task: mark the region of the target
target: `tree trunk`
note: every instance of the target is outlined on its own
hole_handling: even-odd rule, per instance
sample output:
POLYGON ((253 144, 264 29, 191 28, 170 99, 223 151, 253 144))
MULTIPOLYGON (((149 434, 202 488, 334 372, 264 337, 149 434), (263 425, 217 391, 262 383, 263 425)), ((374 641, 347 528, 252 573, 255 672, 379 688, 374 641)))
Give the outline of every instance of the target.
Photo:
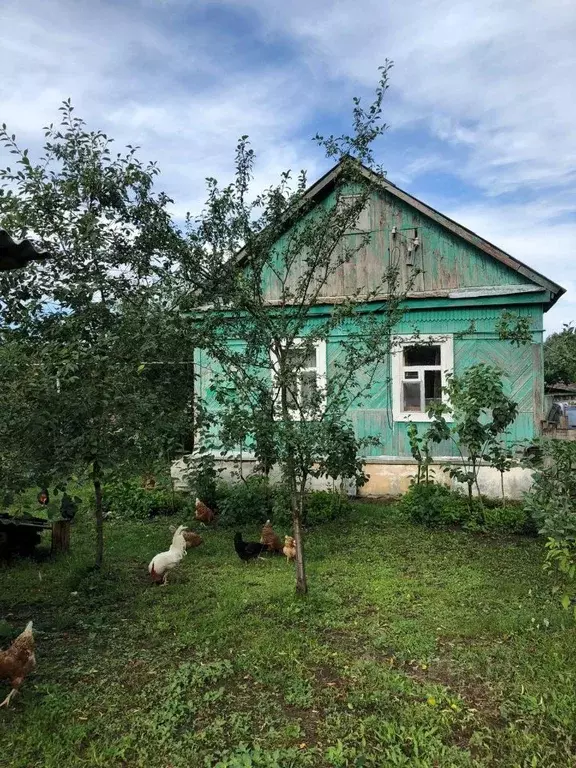
POLYGON ((468 501, 469 509, 470 513, 472 513, 473 505, 473 495, 472 491, 473 483, 469 481, 467 482, 468 488, 468 501))
POLYGON ((304 596, 308 590, 305 569, 304 552, 302 530, 302 513, 303 501, 302 492, 295 500, 296 505, 293 509, 293 526, 296 549, 296 592, 304 596))
POLYGON ((174 479, 170 473, 171 492, 172 512, 173 516, 174 515, 176 511, 175 487, 174 479))
POLYGON ((95 568, 100 569, 103 562, 104 539, 103 532, 103 517, 102 494, 100 473, 100 469, 98 463, 94 461, 93 470, 93 482, 95 494, 96 511, 95 515, 96 523, 96 547, 95 568))
MULTIPOLYGON (((298 491, 295 460, 293 448, 289 446, 284 470, 285 478, 289 485, 293 523, 293 531, 296 549, 296 592, 303 595, 307 593, 307 582, 305 570, 304 553, 302 537, 302 520, 303 490, 298 491)), ((288 406, 287 389, 282 382, 280 388, 282 415, 285 425, 290 424, 290 415, 288 406)))
MULTIPOLYGON (((476 458, 472 461, 473 475, 473 483, 476 488, 478 496, 479 505, 482 510, 484 507, 478 481, 478 474, 479 468, 476 463, 476 458)), ((470 510, 472 513, 472 497, 470 494, 470 510)))
POLYGON ((51 550, 51 554, 63 553, 69 551, 70 529, 70 520, 58 520, 53 523, 52 527, 51 550))
POLYGON ((502 505, 504 509, 506 506, 505 488, 504 483, 504 474, 505 473, 501 472, 501 485, 502 501, 502 505))

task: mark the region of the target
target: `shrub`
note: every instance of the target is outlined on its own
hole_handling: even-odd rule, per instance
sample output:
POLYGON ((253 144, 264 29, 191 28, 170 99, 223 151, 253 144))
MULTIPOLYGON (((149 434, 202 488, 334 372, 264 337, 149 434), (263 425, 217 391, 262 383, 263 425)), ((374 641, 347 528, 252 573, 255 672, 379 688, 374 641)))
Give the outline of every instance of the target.
POLYGON ((500 499, 489 499, 482 496, 482 505, 476 497, 473 502, 473 514, 463 521, 463 527, 469 530, 476 530, 486 532, 494 532, 537 535, 537 527, 532 516, 522 503, 508 500, 504 507, 500 499))
POLYGON ((528 511, 520 504, 510 502, 504 507, 501 502, 483 497, 482 499, 474 498, 471 505, 469 501, 464 495, 445 486, 433 483, 423 484, 413 484, 408 492, 401 499, 398 506, 401 512, 407 515, 413 522, 433 527, 456 525, 472 531, 517 533, 535 533, 535 527, 528 511))
MULTIPOLYGON (((292 521, 289 492, 284 484, 273 485, 269 483, 268 478, 260 476, 253 476, 233 485, 221 484, 218 489, 218 503, 221 523, 228 526, 262 524, 268 519, 278 526, 291 526, 292 521)), ((304 505, 304 525, 315 526, 341 517, 349 508, 349 501, 342 494, 330 491, 311 491, 306 494, 304 505)))
POLYGON ((350 503, 345 495, 332 491, 315 490, 306 494, 304 505, 304 523, 308 526, 313 526, 328 522, 342 517, 350 508, 350 503))
POLYGON ((218 471, 216 468, 215 458, 211 452, 193 454, 185 457, 184 459, 187 463, 186 476, 190 484, 192 493, 208 506, 215 511, 219 511, 219 497, 217 485, 218 471))
POLYGON ((461 522, 463 515, 463 509, 466 505, 464 498, 459 494, 453 492, 446 486, 433 483, 420 483, 412 485, 399 502, 399 509, 414 522, 432 527, 456 524, 461 522))
POLYGON ((108 484, 104 487, 103 498, 105 509, 114 515, 123 518, 144 519, 161 515, 170 515, 182 512, 185 506, 185 500, 182 495, 173 493, 171 488, 156 487, 150 491, 142 487, 141 478, 108 484))
POLYGON ((221 523, 228 526, 263 523, 268 519, 273 519, 273 491, 269 483, 268 478, 260 476, 252 476, 243 481, 233 484, 222 484, 217 487, 217 501, 221 523))
MULTIPOLYGON (((545 568, 549 569, 555 566, 568 582, 573 582, 576 577, 576 442, 557 440, 541 440, 536 451, 532 452, 531 466, 535 469, 532 488, 525 498, 525 509, 531 514, 537 525, 540 533, 547 537, 547 555, 545 568)), ((563 605, 568 608, 573 604, 572 599, 574 588, 570 585, 563 595, 562 600, 563 605)))

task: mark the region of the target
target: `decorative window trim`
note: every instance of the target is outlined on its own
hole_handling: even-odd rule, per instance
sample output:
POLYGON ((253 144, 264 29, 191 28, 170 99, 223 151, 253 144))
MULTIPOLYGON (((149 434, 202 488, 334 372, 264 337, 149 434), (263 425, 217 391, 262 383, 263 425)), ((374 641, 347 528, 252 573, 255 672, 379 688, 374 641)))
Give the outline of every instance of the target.
MULTIPOLYGON (((326 340, 322 339, 314 342, 314 347, 316 354, 316 364, 315 368, 301 368, 303 372, 312 370, 316 370, 316 385, 323 394, 323 404, 325 407, 326 401, 327 364, 326 357, 326 340)), ((274 369, 276 357, 272 349, 270 350, 271 374, 274 388, 276 389, 275 400, 279 395, 276 386, 276 378, 274 369)), ((302 415, 299 409, 290 409, 291 418, 298 421, 302 419, 302 415)), ((294 348, 297 348, 306 342, 306 338, 302 337, 293 339, 294 348)), ((298 395, 300 392, 300 383, 298 386, 298 395)), ((285 340, 282 340, 281 344, 285 344, 285 340)))
MULTIPOLYGON (((402 411, 402 387, 404 366, 403 361, 403 352, 405 347, 432 344, 439 345, 441 349, 441 387, 446 386, 446 374, 453 371, 454 363, 453 334, 449 334, 414 337, 409 335, 399 335, 394 338, 394 348, 391 365, 393 418, 394 422, 418 422, 429 423, 431 419, 426 412, 402 411)), ((442 402, 449 404, 446 394, 442 392, 442 402)), ((452 421, 450 414, 445 415, 446 421, 452 421)))

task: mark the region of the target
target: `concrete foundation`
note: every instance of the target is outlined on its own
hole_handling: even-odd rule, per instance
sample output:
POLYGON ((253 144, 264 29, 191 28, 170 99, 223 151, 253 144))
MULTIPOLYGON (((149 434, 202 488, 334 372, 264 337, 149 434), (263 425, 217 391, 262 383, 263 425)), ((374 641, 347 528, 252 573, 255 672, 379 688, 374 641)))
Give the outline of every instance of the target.
MULTIPOLYGON (((356 491, 355 487, 348 483, 344 489, 350 495, 374 497, 381 496, 399 496, 406 492, 417 471, 417 465, 413 460, 403 457, 382 457, 370 457, 365 464, 365 471, 369 478, 368 482, 356 491)), ((248 477, 254 470, 257 461, 251 456, 243 456, 241 462, 235 457, 217 457, 216 464, 220 478, 226 482, 238 482, 241 473, 243 477, 248 477)), ((515 468, 504 474, 504 485, 507 498, 519 500, 532 484, 532 471, 522 468, 515 468)), ((479 471, 478 478, 481 494, 498 499, 501 495, 501 477, 498 471, 488 466, 482 466, 479 471)), ((173 463, 171 472, 176 490, 190 490, 187 475, 188 465, 184 458, 173 463)), ((430 468, 433 479, 456 489, 464 490, 465 486, 450 478, 448 474, 442 471, 441 465, 449 462, 458 463, 453 459, 439 459, 439 463, 430 468)), ((311 478, 307 487, 317 490, 335 490, 341 487, 339 483, 326 478, 311 478)), ((271 482, 278 482, 281 476, 275 468, 270 475, 271 482)))

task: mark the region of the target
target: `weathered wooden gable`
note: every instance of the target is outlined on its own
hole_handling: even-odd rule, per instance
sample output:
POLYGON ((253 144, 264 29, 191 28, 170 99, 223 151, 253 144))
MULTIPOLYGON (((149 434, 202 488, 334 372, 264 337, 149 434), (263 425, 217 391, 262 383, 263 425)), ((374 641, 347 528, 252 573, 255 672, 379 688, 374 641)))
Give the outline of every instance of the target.
MULTIPOLYGON (((387 182, 383 182, 380 190, 374 191, 367 207, 358 221, 357 230, 369 233, 369 242, 348 262, 340 266, 329 278, 319 295, 327 303, 348 296, 359 289, 374 291, 381 285, 384 272, 391 263, 399 266, 403 286, 415 298, 446 296, 450 293, 476 288, 497 288, 502 295, 509 286, 510 293, 531 292, 531 289, 553 291, 558 287, 490 244, 387 182), (412 285, 408 286, 408 280, 415 270, 419 272, 412 285)), ((265 295, 269 301, 276 302, 281 299, 280 263, 264 274, 265 295)), ((316 206, 330 207, 335 205, 336 193, 333 186, 328 185, 316 197, 316 206)), ((294 262, 285 282, 287 289, 293 289, 303 270, 303 258, 294 262)), ((351 233, 344 236, 349 244, 358 245, 362 242, 360 235, 351 233)), ((278 243, 278 252, 282 252, 283 240, 290 239, 290 229, 278 243)))

